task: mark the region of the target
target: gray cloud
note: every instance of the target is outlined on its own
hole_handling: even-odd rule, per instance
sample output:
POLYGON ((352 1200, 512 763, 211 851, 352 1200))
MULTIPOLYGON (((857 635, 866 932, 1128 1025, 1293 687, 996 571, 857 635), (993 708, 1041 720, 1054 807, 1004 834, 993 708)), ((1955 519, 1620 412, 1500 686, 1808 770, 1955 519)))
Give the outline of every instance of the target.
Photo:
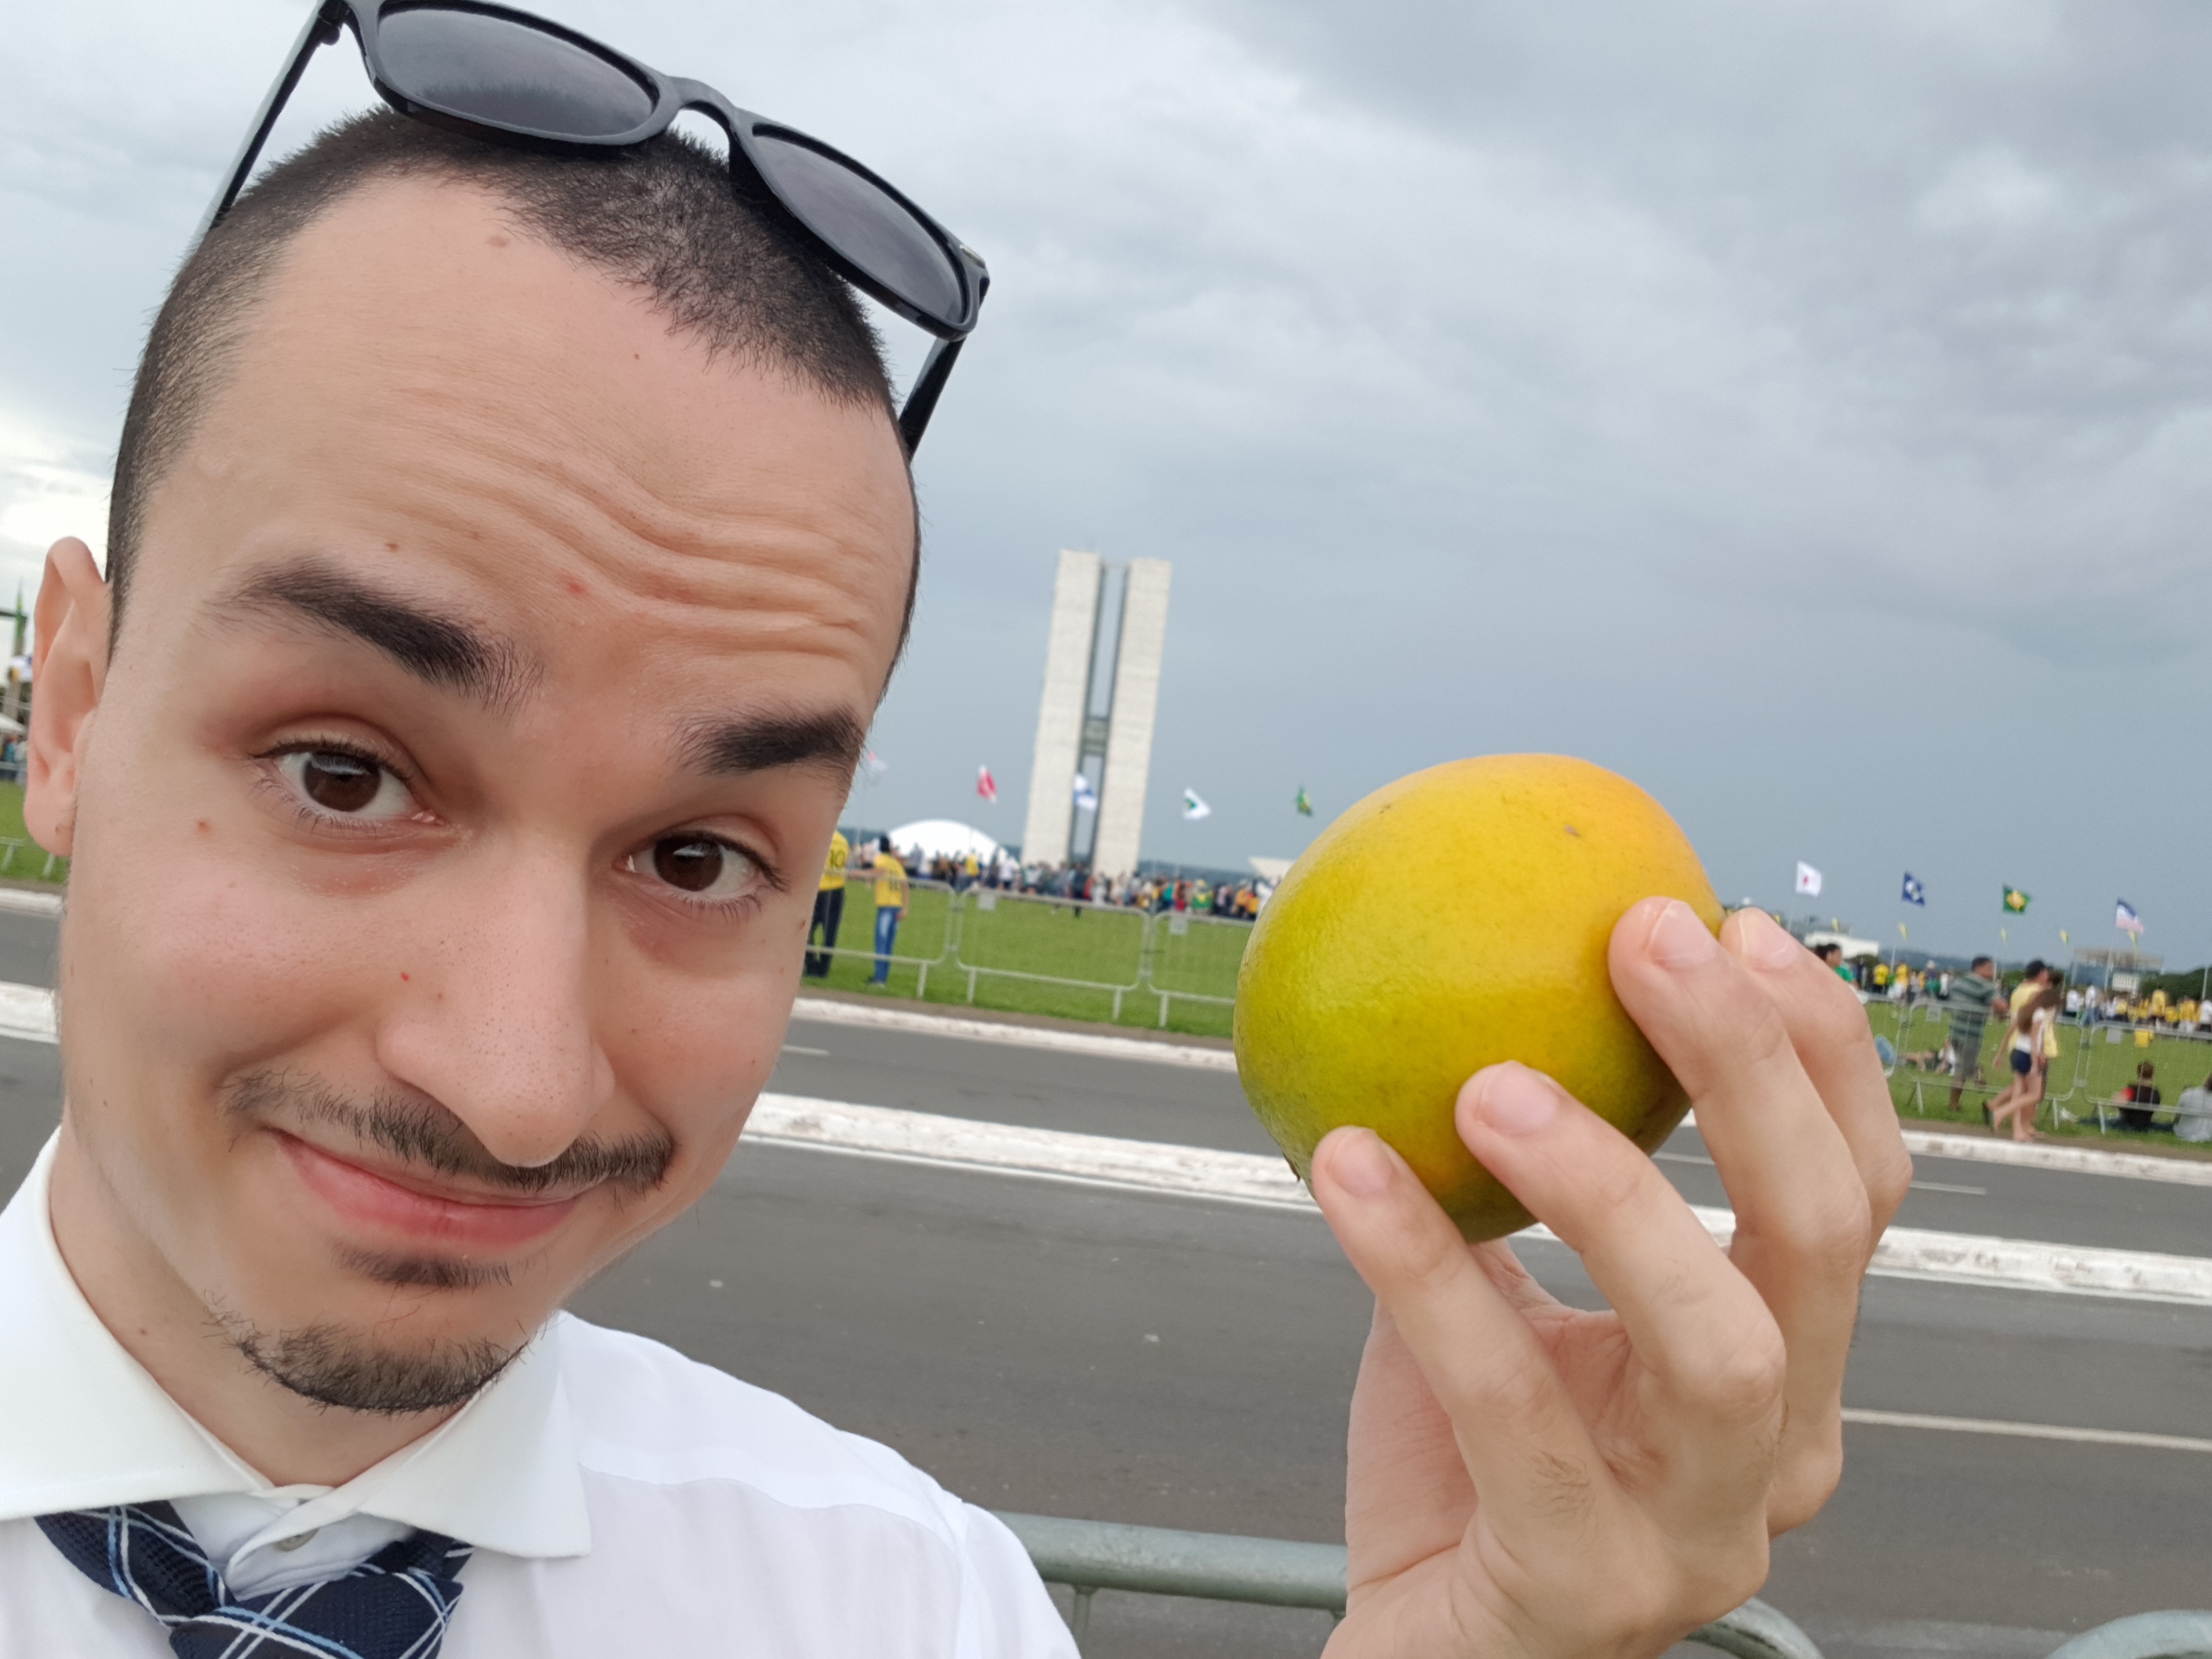
MULTIPOLYGON (((1501 747, 1585 752, 1651 787, 1692 831, 1726 895, 1782 902, 1796 858, 1822 865, 1845 921, 1890 932, 1903 867, 1931 882, 1930 944, 1994 943, 2002 882, 2038 893, 2033 948, 2097 932, 2124 891, 2176 957, 2212 951, 2212 896, 2192 831, 2204 814, 2205 446, 2212 418, 2212 119, 2193 83, 2212 18, 2181 3, 1554 6, 1235 0, 690 7, 668 0, 576 0, 562 17, 851 147, 985 249, 998 287, 921 461, 930 551, 915 650, 878 729, 894 769, 854 810, 881 823, 948 811, 1018 827, 1054 548, 1170 556, 1178 566, 1148 848, 1212 864, 1296 850, 1312 827, 1288 809, 1301 782, 1326 814, 1412 766, 1501 747), (1173 803, 1189 783, 1217 810, 1185 826, 1173 803), (1001 781, 995 810, 967 794, 981 762, 1001 781)), ((217 8, 46 8, 0 48, 0 205, 20 258, 0 274, 0 574, 35 568, 27 538, 97 486, 144 314, 298 18, 296 0, 238 0, 217 8)), ((311 113, 360 97, 357 65, 319 70, 311 113)))

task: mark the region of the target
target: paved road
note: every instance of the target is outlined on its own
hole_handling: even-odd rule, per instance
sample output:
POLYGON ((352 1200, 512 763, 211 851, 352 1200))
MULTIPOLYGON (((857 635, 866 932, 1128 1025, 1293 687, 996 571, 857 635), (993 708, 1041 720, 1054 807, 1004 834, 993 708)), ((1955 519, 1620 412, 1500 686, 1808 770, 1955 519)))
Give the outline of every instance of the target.
MULTIPOLYGON (((1231 1074, 799 1018, 793 1021, 773 1088, 787 1092, 981 1120, 1264 1153, 1274 1151, 1231 1074)), ((1905 1226, 2193 1255, 2212 1255, 2212 1188, 2017 1168, 1959 1159, 1923 1158, 1899 1221, 1905 1226)), ((1693 1202, 1725 1206, 1726 1196, 1695 1129, 1685 1128, 1662 1148, 1661 1168, 1693 1202)))
MULTIPOLYGON (((1313 1217, 775 1147, 744 1147, 708 1200, 582 1295, 580 1312, 653 1334, 898 1447, 957 1491, 999 1507, 1321 1540, 1336 1534, 1340 1513, 1342 1417, 1368 1302, 1313 1217)), ((1820 1518, 1778 1543, 1768 1597, 1796 1614, 1841 1659, 1943 1651, 2034 1659, 2067 1632, 2145 1607, 2203 1605, 2212 1547, 2212 1456, 1854 1425, 1845 1487, 1820 1518)), ((1882 1279, 1869 1285, 1848 1399, 1862 1407, 2212 1437, 2212 1310, 1882 1279)), ((1264 1150, 1226 1075, 800 1022, 775 1086, 795 1092, 1144 1138, 1264 1150)), ((2174 1249, 2202 1190, 1948 1162, 1942 1178, 1990 1194, 1915 1194, 1916 1224, 2036 1236, 2018 1220, 2051 1216, 2103 1243, 2174 1249)), ((1328 1628, 1318 1616, 1101 1596, 1096 1626, 1101 1656, 1316 1653, 1328 1628)), ((0 1041, 0 1188, 13 1188, 57 1111, 56 1049, 0 1041)), ((1564 1249, 1532 1245, 1530 1264, 1559 1294, 1586 1303, 1591 1291, 1564 1249)), ((40 944, 0 914, 0 975, 30 979, 40 944)), ((1667 1165, 1686 1187, 1712 1176, 1698 1164, 1667 1165)))

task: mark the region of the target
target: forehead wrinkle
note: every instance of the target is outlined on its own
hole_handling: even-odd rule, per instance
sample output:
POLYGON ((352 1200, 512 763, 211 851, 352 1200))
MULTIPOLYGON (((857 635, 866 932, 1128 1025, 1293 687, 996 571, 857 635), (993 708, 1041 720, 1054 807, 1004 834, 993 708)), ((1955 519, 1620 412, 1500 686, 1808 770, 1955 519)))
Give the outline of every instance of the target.
POLYGON ((883 526, 859 503, 792 485, 746 497, 715 491, 672 475, 648 477, 605 441, 618 428, 598 424, 580 434, 559 415, 539 410, 534 420, 517 420, 515 405, 479 386, 463 390, 425 380, 408 386, 403 394, 414 429, 435 434, 426 477, 435 478, 442 460, 456 495, 471 505, 491 504, 581 556, 616 585, 642 598, 745 604, 796 600, 813 611, 825 592, 842 596, 838 626, 865 635, 872 597, 885 576, 908 580, 919 532, 910 488, 901 489, 902 555, 878 576, 870 550, 881 540, 883 526), (763 563, 810 579, 814 604, 799 590, 731 596, 725 588, 730 576, 762 569, 763 563), (500 476, 488 479, 469 464, 471 458, 490 462, 500 476), (623 559, 625 549, 646 556, 623 559))
POLYGON ((797 525, 771 511, 718 515, 710 522, 696 514, 614 514, 579 489, 573 473, 533 463, 490 475, 449 459, 421 468, 404 511, 427 531, 457 547, 474 540, 535 540, 590 568, 616 592, 659 613, 671 635, 712 634, 726 648, 734 631, 747 647, 846 656, 871 665, 891 644, 902 587, 886 599, 887 587, 904 583, 905 574, 877 574, 881 563, 832 531, 797 525), (502 521, 497 530, 486 530, 487 518, 502 521))

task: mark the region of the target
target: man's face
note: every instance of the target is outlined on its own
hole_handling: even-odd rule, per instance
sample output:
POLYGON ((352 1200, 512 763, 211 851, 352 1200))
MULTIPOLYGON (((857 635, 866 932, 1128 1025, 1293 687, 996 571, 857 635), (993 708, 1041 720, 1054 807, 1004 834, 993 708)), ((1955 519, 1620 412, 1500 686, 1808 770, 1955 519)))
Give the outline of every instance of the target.
POLYGON ((70 1125, 137 1250, 266 1369, 336 1403, 422 1408, 513 1351, 581 1280, 689 1204, 714 1179, 776 1057, 797 977, 814 882, 897 641, 915 536, 909 490, 887 419, 703 350, 631 295, 514 231, 489 199, 451 185, 388 184, 344 202, 295 243, 223 387, 152 501, 114 660, 66 763, 39 769, 29 810, 75 853, 60 986, 70 1125))

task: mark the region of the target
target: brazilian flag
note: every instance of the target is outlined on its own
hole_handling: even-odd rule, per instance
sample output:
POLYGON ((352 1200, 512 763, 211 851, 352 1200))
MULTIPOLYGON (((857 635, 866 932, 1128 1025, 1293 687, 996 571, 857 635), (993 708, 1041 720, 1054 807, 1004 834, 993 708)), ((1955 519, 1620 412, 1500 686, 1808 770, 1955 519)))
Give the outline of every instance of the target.
POLYGON ((2003 888, 2003 907, 2008 912, 2018 914, 2025 913, 2030 903, 2031 896, 2023 890, 2008 885, 2003 888))
POLYGON ((1313 810, 1305 787, 1302 785, 1297 790, 1295 801, 1295 808, 1299 815, 1310 817, 1313 816, 1313 810))

